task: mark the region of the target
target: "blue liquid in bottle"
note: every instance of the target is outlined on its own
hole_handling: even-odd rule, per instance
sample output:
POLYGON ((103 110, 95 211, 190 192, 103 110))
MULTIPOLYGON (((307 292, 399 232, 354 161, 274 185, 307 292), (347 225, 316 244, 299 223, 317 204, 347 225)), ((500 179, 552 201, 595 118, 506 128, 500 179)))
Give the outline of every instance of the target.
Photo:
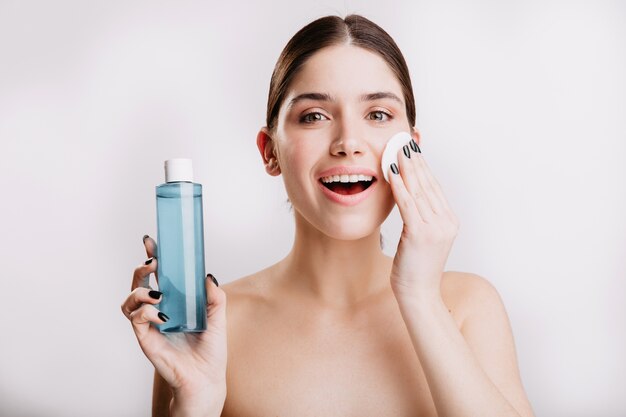
POLYGON ((205 280, 202 193, 202 185, 193 182, 191 159, 173 159, 165 162, 166 182, 156 187, 158 243, 157 248, 157 269, 159 289, 163 294, 162 299, 157 308, 170 318, 167 322, 157 326, 162 333, 181 332, 200 332, 206 330, 206 306, 207 302, 205 280))

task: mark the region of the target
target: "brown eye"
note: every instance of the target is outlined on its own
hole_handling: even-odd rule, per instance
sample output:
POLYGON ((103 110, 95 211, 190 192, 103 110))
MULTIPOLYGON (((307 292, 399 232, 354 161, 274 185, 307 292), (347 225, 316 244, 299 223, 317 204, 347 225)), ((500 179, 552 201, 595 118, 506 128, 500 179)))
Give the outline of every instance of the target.
POLYGON ((318 112, 311 112, 301 117, 300 122, 307 123, 313 123, 317 121, 321 121, 327 119, 325 116, 318 112))
POLYGON ((370 120, 379 121, 384 121, 388 120, 391 116, 385 112, 381 111, 376 111, 372 112, 368 115, 370 120))

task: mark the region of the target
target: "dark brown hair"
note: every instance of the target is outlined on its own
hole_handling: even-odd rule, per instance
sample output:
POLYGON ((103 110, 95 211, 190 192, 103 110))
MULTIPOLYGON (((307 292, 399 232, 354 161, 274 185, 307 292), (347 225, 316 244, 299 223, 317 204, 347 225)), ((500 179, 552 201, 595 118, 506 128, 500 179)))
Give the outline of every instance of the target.
POLYGON ((412 128, 415 124, 416 119, 415 102, 409 72, 404 57, 392 37, 380 27, 363 16, 352 14, 343 18, 336 16, 328 16, 320 18, 308 24, 298 31, 289 41, 283 50, 277 62, 273 72, 270 84, 267 108, 266 124, 270 130, 274 130, 280 107, 286 96, 288 87, 295 76, 309 57, 324 47, 345 43, 361 47, 377 54, 385 60, 394 73, 401 84, 406 107, 407 118, 412 128))

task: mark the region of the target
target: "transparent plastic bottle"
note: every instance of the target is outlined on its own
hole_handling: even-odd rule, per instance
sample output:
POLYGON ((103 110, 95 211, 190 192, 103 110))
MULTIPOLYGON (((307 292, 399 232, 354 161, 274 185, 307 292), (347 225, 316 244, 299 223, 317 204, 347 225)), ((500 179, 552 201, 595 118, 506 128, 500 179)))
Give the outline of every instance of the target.
POLYGON ((170 318, 167 322, 157 326, 162 333, 181 332, 198 332, 206 330, 206 302, 203 223, 202 184, 193 183, 192 160, 178 158, 165 161, 165 183, 156 187, 157 223, 157 267, 159 290, 163 293, 162 300, 158 306, 159 310, 170 318))

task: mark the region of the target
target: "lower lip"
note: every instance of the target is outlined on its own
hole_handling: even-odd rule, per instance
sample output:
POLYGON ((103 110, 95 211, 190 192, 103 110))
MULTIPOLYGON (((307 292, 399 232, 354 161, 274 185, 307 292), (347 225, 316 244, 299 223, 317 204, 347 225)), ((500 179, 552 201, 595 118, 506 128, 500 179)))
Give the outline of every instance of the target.
POLYGON ((353 194, 339 194, 332 191, 326 187, 318 180, 318 184, 325 196, 329 198, 333 202, 346 206, 353 206, 358 204, 368 197, 371 193, 373 189, 377 184, 378 180, 372 183, 368 188, 363 191, 359 193, 353 194))

